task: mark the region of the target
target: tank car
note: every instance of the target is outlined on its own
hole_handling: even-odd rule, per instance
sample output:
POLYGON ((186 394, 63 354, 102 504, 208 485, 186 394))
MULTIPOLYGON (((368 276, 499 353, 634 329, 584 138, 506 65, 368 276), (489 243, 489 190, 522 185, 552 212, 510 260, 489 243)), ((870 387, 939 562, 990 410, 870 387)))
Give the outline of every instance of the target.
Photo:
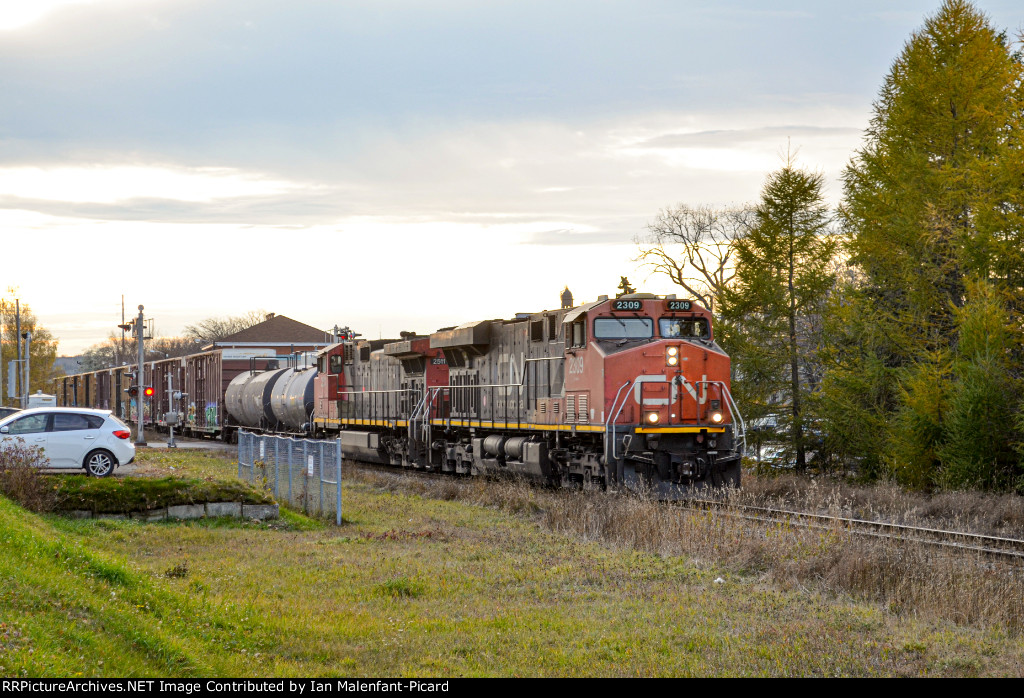
POLYGON ((410 335, 376 348, 363 341, 332 346, 320 353, 313 425, 318 432, 337 433, 348 456, 374 462, 462 474, 508 473, 566 486, 626 487, 671 497, 687 489, 740 484, 743 421, 730 392, 730 360, 714 340, 711 313, 692 301, 646 294, 631 294, 570 308, 518 316, 509 320, 486 320, 443 329, 424 338, 410 335))
POLYGON ((302 367, 273 368, 262 371, 252 371, 240 374, 233 379, 226 388, 224 398, 226 409, 233 422, 241 426, 262 430, 298 433, 308 433, 310 426, 310 417, 313 411, 314 401, 313 389, 317 370, 314 366, 302 367))

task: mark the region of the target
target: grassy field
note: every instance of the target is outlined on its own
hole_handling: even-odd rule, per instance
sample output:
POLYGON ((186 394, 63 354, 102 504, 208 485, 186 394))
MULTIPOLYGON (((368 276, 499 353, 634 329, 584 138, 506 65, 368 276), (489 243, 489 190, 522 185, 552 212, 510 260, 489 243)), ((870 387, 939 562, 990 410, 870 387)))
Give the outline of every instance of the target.
MULTIPOLYGON (((0 675, 101 676, 568 676, 1021 675, 1024 671, 1024 643, 1013 624, 983 615, 967 626, 904 603, 868 603, 871 593, 845 593, 793 573, 793 565, 820 557, 842 542, 826 532, 811 538, 780 530, 761 535, 756 556, 745 533, 700 514, 688 520, 676 513, 679 536, 690 530, 691 548, 648 531, 665 525, 641 503, 478 483, 411 483, 371 472, 352 471, 344 488, 345 524, 338 529, 291 513, 272 523, 214 521, 146 524, 129 521, 76 521, 32 515, 3 499, 0 506, 0 675), (789 562, 781 568, 758 556, 773 553, 789 562)), ((140 457, 140 475, 230 480, 236 472, 233 462, 212 455, 147 451, 140 457)))

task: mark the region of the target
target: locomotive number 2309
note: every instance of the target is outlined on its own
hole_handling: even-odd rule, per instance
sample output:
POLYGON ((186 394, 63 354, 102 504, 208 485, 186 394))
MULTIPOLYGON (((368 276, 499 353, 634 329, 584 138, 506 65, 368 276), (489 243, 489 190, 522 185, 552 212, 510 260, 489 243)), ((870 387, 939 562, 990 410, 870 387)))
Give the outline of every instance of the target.
POLYGON ((642 309, 642 302, 638 300, 615 300, 613 304, 613 310, 620 311, 638 311, 642 309))

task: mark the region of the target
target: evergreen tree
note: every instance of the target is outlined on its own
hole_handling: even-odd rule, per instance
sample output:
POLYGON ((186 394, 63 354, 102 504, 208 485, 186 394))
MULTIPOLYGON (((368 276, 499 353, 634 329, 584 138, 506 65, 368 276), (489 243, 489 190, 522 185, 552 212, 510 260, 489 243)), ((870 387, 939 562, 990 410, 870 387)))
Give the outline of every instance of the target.
MULTIPOLYGON (((926 486, 944 479, 940 471, 955 453, 948 447, 950 410, 962 416, 968 377, 982 393, 995 387, 978 385, 978 374, 966 366, 985 363, 984 352, 965 359, 959 348, 970 279, 996 286, 1009 313, 1024 311, 1024 252, 1024 149, 1021 142, 1024 66, 1004 35, 994 30, 981 12, 965 0, 948 0, 909 40, 884 81, 865 140, 845 172, 841 221, 848 240, 848 253, 859 278, 844 289, 835 318, 822 399, 830 433, 871 434, 871 440, 854 439, 834 445, 873 469, 886 467, 909 483, 926 486)), ((989 359, 1019 364, 1019 347, 989 359)), ((1010 365, 1005 372, 987 376, 1009 390, 1010 365)))
POLYGON ((883 315, 891 315, 890 329, 900 337, 901 359, 915 360, 918 349, 947 347, 953 343, 953 309, 964 306, 967 275, 1017 280, 1021 223, 1019 208, 1024 202, 1024 190, 1019 179, 1011 184, 1005 175, 1020 171, 1021 82, 1024 77, 1021 61, 981 13, 964 0, 946 0, 938 14, 911 38, 886 79, 867 134, 867 141, 846 171, 843 219, 849 231, 851 260, 865 272, 870 298, 883 315))
POLYGON ((995 287, 989 282, 968 281, 969 302, 957 313, 959 336, 958 352, 952 366, 955 377, 945 421, 945 437, 939 451, 942 484, 954 487, 978 486, 989 489, 1009 489, 1021 486, 1021 461, 1015 449, 1021 433, 1016 424, 1015 415, 1020 409, 1020 378, 1014 375, 1012 358, 1019 333, 995 287))
POLYGON ((829 232, 830 215, 822 193, 824 177, 795 168, 791 157, 784 167, 767 178, 750 232, 735 243, 736 274, 734 283, 723 293, 722 316, 732 329, 727 346, 734 360, 736 393, 753 421, 773 413, 789 433, 789 442, 798 469, 806 467, 806 396, 814 386, 807 382, 807 366, 816 347, 806 331, 809 316, 820 312, 820 305, 834 282, 830 267, 837 244, 829 232))

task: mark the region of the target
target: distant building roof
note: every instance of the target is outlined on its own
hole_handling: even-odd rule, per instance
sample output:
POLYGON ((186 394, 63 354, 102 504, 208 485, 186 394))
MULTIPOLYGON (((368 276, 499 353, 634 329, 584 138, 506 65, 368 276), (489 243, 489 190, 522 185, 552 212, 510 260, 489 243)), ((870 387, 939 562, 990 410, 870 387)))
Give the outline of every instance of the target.
POLYGON ((285 344, 308 345, 328 345, 332 340, 330 333, 281 315, 272 315, 266 320, 253 326, 215 341, 203 349, 239 345, 250 345, 257 344, 266 345, 285 344))

